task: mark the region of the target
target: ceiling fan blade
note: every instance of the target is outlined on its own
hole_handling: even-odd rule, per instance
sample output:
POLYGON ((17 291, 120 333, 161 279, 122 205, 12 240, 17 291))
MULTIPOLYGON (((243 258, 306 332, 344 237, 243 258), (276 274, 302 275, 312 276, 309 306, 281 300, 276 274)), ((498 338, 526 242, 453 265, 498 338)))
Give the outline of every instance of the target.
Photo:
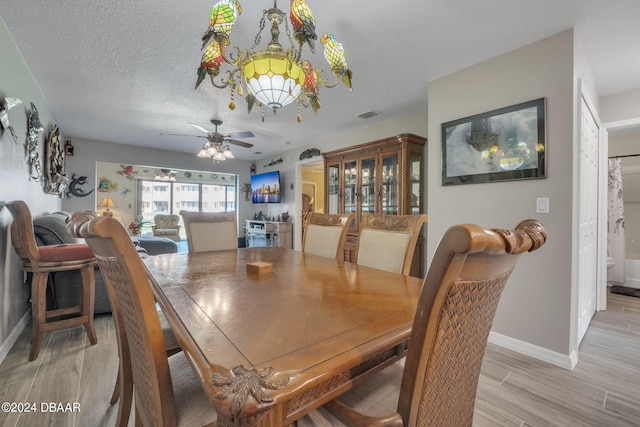
POLYGON ((245 142, 232 139, 225 139, 225 142, 231 144, 239 146, 246 148, 249 148, 253 146, 253 144, 247 143, 245 142))
POLYGON ((245 132, 238 132, 232 133, 225 135, 226 137, 235 138, 250 138, 255 136, 252 132, 248 131, 243 131, 245 132))
POLYGON ((204 138, 208 138, 207 137, 206 135, 195 135, 177 134, 165 134, 168 136, 172 136, 189 137, 204 138))
POLYGON ((203 132, 207 134, 211 133, 213 133, 203 127, 197 124, 191 123, 189 123, 190 125, 203 132))

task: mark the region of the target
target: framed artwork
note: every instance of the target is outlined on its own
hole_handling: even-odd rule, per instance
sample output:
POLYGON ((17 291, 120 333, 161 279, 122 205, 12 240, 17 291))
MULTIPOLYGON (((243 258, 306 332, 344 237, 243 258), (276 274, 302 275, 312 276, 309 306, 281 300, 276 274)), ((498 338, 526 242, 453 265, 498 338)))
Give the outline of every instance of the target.
POLYGON ((540 178, 546 178, 546 141, 545 120, 546 98, 534 100, 442 124, 442 185, 451 185, 540 178))

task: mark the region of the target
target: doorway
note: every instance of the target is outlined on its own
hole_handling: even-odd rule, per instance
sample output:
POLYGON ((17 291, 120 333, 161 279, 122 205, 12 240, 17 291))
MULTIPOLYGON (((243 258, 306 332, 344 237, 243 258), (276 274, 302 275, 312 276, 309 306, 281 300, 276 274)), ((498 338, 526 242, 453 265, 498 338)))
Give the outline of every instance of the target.
POLYGON ((608 131, 608 157, 620 159, 621 164, 624 218, 624 242, 618 251, 614 251, 607 254, 614 262, 613 267, 606 278, 608 285, 615 285, 625 288, 640 288, 640 269, 636 268, 640 265, 640 221, 638 220, 640 211, 640 150, 637 145, 640 140, 640 119, 606 124, 608 131))
POLYGON ((303 193, 307 195, 312 202, 313 212, 324 212, 325 177, 324 174, 324 160, 318 156, 314 158, 306 159, 297 163, 296 164, 294 192, 295 196, 295 218, 294 225, 295 229, 294 234, 294 250, 302 250, 303 222, 303 193), (306 194, 312 191, 315 195, 306 194))

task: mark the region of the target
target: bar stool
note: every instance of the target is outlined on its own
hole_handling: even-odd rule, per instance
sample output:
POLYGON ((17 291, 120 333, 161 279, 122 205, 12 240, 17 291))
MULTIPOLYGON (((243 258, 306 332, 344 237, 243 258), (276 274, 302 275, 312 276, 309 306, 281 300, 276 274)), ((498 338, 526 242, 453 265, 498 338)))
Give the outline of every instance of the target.
POLYGON ((95 256, 89 246, 85 244, 69 244, 42 246, 37 246, 33 229, 32 217, 28 207, 24 201, 12 201, 5 204, 12 216, 11 235, 12 244, 16 253, 21 259, 21 269, 25 272, 33 273, 31 288, 32 334, 29 361, 35 360, 38 356, 45 332, 77 325, 84 325, 91 345, 96 345, 97 339, 94 324, 94 310, 95 288, 94 267, 97 263, 95 256), (81 275, 81 291, 80 304, 75 306, 50 310, 46 306, 46 294, 48 279, 51 273, 68 270, 79 270, 81 275))

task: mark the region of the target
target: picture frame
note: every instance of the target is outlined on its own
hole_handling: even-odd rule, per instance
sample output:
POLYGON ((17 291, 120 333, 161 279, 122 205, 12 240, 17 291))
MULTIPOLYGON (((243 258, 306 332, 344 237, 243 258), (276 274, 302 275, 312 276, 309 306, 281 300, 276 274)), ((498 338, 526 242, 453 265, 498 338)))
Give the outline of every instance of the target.
POLYGON ((546 98, 541 98, 448 122, 442 124, 442 186, 453 185, 529 179, 546 178, 546 98))

